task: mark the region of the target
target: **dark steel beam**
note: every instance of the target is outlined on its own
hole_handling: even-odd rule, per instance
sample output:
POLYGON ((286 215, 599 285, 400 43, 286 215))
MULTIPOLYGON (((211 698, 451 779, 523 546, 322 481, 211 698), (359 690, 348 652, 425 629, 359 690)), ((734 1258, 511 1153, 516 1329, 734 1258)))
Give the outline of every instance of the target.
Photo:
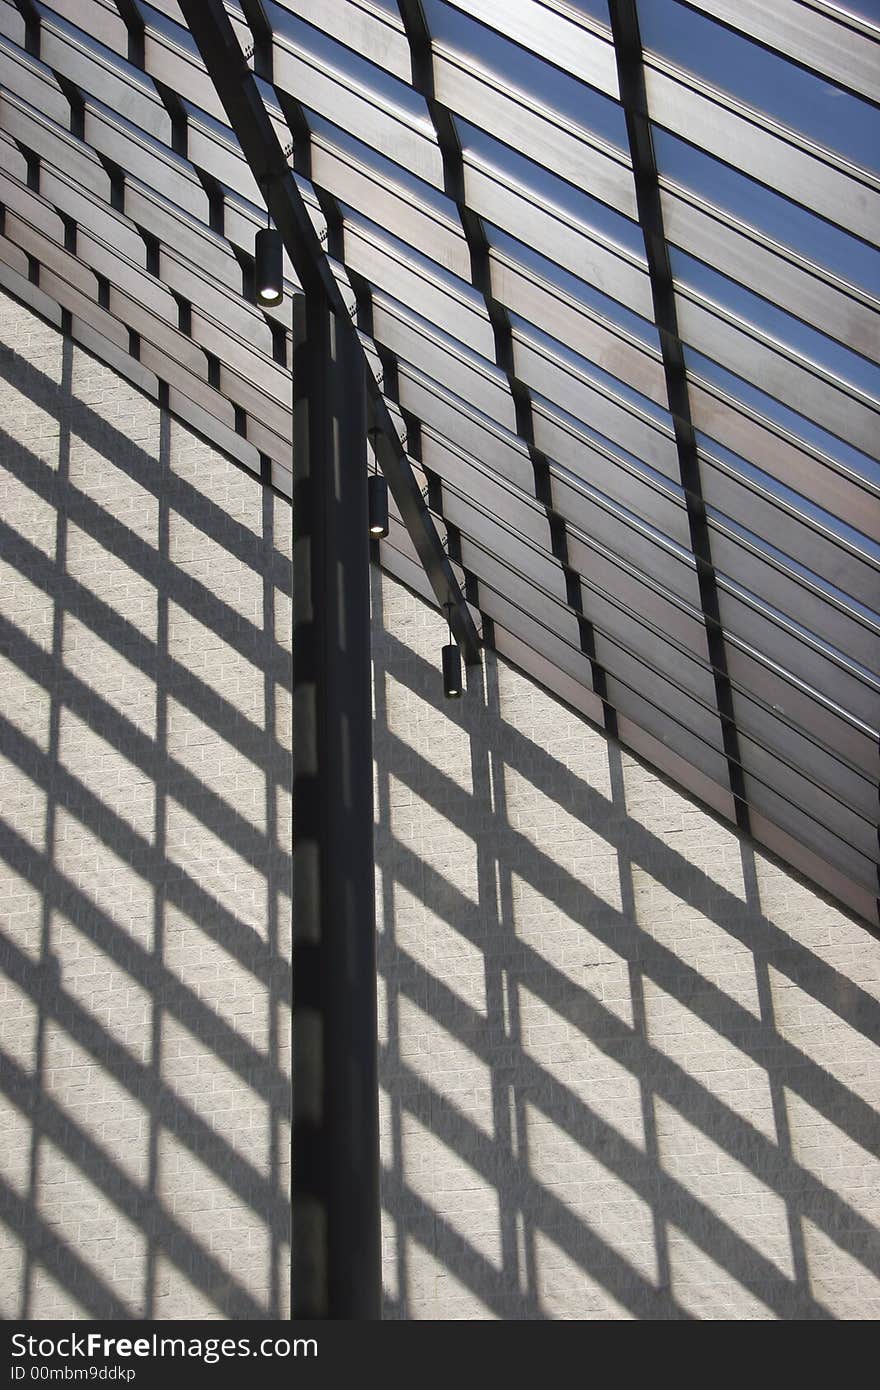
POLYGON ((530 390, 517 376, 514 355, 513 333, 508 309, 494 295, 491 279, 489 242, 480 216, 466 203, 464 157, 452 113, 438 98, 435 91, 431 35, 421 0, 398 0, 398 7, 410 49, 414 88, 424 97, 442 156, 445 194, 455 203, 469 251, 472 283, 483 299, 493 332, 496 365, 505 375, 514 408, 516 431, 526 447, 533 470, 535 496, 544 509, 548 519, 554 557, 561 563, 565 577, 568 604, 577 615, 581 648, 590 663, 593 688, 602 702, 605 725, 610 733, 616 733, 616 712, 607 698, 606 673, 597 658, 593 627, 583 608, 580 578, 569 563, 566 527, 553 508, 549 460, 536 443, 530 390))
POLYGON ((468 663, 479 662, 480 639, 382 394, 366 360, 359 338, 261 97, 221 0, 181 0, 181 8, 245 157, 257 181, 263 186, 266 201, 306 296, 317 295, 338 315, 341 335, 351 334, 365 364, 368 395, 368 424, 381 430, 380 462, 396 504, 440 606, 452 605, 452 628, 468 663))
POLYGON ((294 302, 294 401, 293 506, 295 582, 293 592, 293 684, 295 716, 293 814, 293 1172, 292 1315, 297 1317, 365 1320, 381 1317, 381 1295, 375 921, 373 847, 368 509, 367 504, 365 366, 359 342, 321 295, 296 296, 294 302))
MULTIPOLYGON (((763 745, 774 757, 778 757, 783 765, 787 765, 793 768, 802 779, 813 785, 820 791, 826 791, 804 767, 790 762, 784 754, 774 749, 765 743, 763 745)), ((638 659, 651 676, 658 676, 663 680, 671 681, 674 686, 678 683, 668 675, 670 674, 658 671, 646 657, 640 655, 638 659)), ((838 830, 833 830, 836 836, 848 849, 856 849, 856 845, 850 840, 838 830)), ((829 794, 845 808, 848 804, 845 799, 837 792, 832 791, 829 794)), ((616 643, 618 639, 613 633, 605 632, 604 635, 612 641, 616 643)), ((782 801, 790 802, 790 798, 780 793, 782 801)), ((851 806, 848 808, 854 810, 856 815, 864 814, 851 806)), ((479 579, 478 570, 471 570, 475 577, 479 579)), ((602 635, 602 629, 600 624, 595 630, 602 635)), ((765 780, 756 774, 756 781, 760 782, 765 780)), ((757 737, 757 745, 761 746, 763 741, 757 737)), ((601 595, 606 599, 611 597, 608 593, 601 595)), ((670 716, 673 720, 673 722, 680 723, 674 716, 670 716)), ((0 248, 0 261, 3 257, 2 248, 0 248)), ((264 466, 268 461, 264 455, 263 460, 264 466)), ((236 460, 234 460, 237 466, 244 467, 236 460)), ((480 580, 481 586, 486 582, 481 579, 480 580)), ((493 585, 489 584, 487 587, 492 590, 493 585)), ((627 684, 627 681, 622 681, 623 686, 627 684)), ((648 702, 652 704, 657 702, 650 700, 648 702)), ((752 733, 750 736, 754 739, 756 736, 752 733)), ((496 590, 503 595, 503 590, 496 590)), ((699 735, 692 735, 699 740, 699 735)), ((822 750, 822 745, 818 744, 819 749, 822 750)), ((137 353, 135 352, 131 354, 136 357, 137 353)), ((480 511, 479 506, 475 510, 480 511)), ((503 560, 501 564, 507 564, 503 560)), ((264 468, 264 478, 266 477, 264 468)), ((475 544, 479 545, 480 541, 475 544)), ((566 645, 569 645, 566 640, 566 645)))
POLYGON ((643 52, 635 0, 608 0, 619 81, 620 97, 624 109, 635 183, 638 213, 646 251, 655 319, 660 334, 662 358, 686 505, 691 547, 695 557, 700 597, 731 790, 738 827, 749 832, 749 811, 723 633, 696 438, 691 415, 687 367, 678 328, 674 283, 664 228, 658 171, 654 152, 645 85, 643 52))
MULTIPOLYGON (((348 312, 222 5, 184 2, 183 10, 239 142, 265 196, 305 292, 294 303, 294 432, 293 465, 294 562, 294 737, 293 1022, 294 1057, 292 1311, 294 1317, 377 1320, 381 1310, 375 919, 373 868, 369 584, 366 449, 367 427, 366 382, 373 381, 373 411, 380 400, 396 445, 388 477, 396 496, 416 492, 425 543, 427 511, 348 312)), ((430 558, 450 603, 464 605, 431 521, 434 549, 430 558)))
POLYGON ((266 14, 262 0, 242 0, 242 9, 253 38, 253 60, 255 72, 264 80, 271 83, 274 75, 273 32, 271 24, 266 14))

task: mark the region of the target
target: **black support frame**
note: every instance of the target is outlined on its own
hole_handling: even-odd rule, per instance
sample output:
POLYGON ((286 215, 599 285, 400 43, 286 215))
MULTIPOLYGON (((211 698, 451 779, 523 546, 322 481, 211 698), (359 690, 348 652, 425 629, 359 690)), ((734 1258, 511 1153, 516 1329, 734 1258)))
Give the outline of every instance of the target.
POLYGON ((294 714, 293 863, 293 1167, 292 1316, 309 1318, 378 1319, 381 1315, 375 908, 373 849, 368 510, 367 505, 365 368, 357 342, 321 297, 305 295, 294 299, 293 670, 294 714))
POLYGON ((643 58, 636 0, 608 0, 620 90, 634 174, 638 212, 645 245, 655 319, 660 338, 662 358, 685 501, 691 546, 696 562, 697 579, 729 779, 737 825, 748 834, 750 830, 749 811, 719 605, 716 575, 711 555, 709 528, 702 488, 699 457, 690 406, 688 376, 678 325, 673 277, 664 227, 658 175, 646 98, 643 58))
MULTIPOLYGON (((366 358, 344 300, 253 78, 221 0, 181 0, 181 8, 243 153, 258 183, 264 188, 265 199, 305 294, 318 296, 337 314, 343 334, 351 334, 366 368, 366 358)), ((452 629, 469 665, 480 661, 480 638, 375 376, 367 369, 368 424, 381 430, 379 460, 393 497, 441 608, 452 603, 452 629)))
POLYGON ((549 458, 536 445, 530 390, 516 375, 512 326, 508 310, 493 294, 488 243, 481 217, 469 207, 465 193, 465 176, 461 147, 452 112, 435 96, 431 32, 420 0, 396 0, 410 49, 414 87, 425 99, 442 158, 446 194, 455 203, 467 244, 471 269, 471 282, 481 295, 492 327, 496 366, 504 372, 514 408, 516 432, 525 445, 533 471, 535 499, 543 506, 548 521, 554 558, 560 563, 565 577, 567 601, 577 616, 581 650, 589 661, 593 688, 602 703, 603 721, 608 732, 617 735, 617 712, 607 697, 606 672, 597 658, 593 625, 584 610, 580 579, 569 561, 566 526, 553 507, 549 458))
MULTIPOLYGON (((418 0, 399 0, 405 24, 364 5, 358 52, 426 100, 434 132, 400 112, 361 129, 376 83, 334 67, 332 96, 315 89, 313 29, 346 44, 346 34, 317 6, 294 42, 259 0, 241 0, 247 23, 228 10, 246 64, 275 91, 259 90, 316 228, 320 251, 356 322, 361 342, 453 567, 464 565, 464 593, 500 652, 525 649, 525 667, 563 696, 573 680, 585 689, 576 706, 608 726, 617 709, 621 736, 692 790, 730 818, 751 804, 753 833, 873 920, 877 852, 864 841, 865 822, 873 833, 878 724, 873 716, 876 564, 843 527, 869 532, 874 485, 843 457, 711 383, 683 356, 680 339, 797 412, 813 377, 838 412, 830 432, 851 439, 840 423, 843 395, 859 398, 843 369, 781 349, 769 364, 767 330, 755 319, 735 325, 719 295, 702 303, 679 273, 671 281, 665 244, 731 271, 731 279, 873 362, 872 302, 864 286, 809 258, 795 236, 781 243, 654 167, 650 133, 659 126, 841 228, 860 228, 858 197, 877 180, 755 107, 748 127, 723 88, 639 45, 634 4, 618 6, 616 60, 606 27, 570 13, 566 19, 611 66, 586 70, 560 35, 517 28, 531 4, 480 12, 489 28, 622 104, 635 165, 619 150, 626 177, 605 186, 606 162, 588 117, 569 116, 582 158, 556 172, 639 223, 650 254, 639 294, 596 230, 523 223, 539 191, 528 179, 508 205, 504 174, 457 145, 456 118, 469 120, 553 171, 560 161, 540 150, 566 113, 500 70, 494 89, 475 55, 431 35, 418 0), (578 392, 561 353, 530 341, 529 326, 601 365, 609 351, 617 380, 673 412, 661 471, 683 485, 674 509, 662 485, 648 489, 629 459, 651 461, 651 442, 631 420, 591 415, 604 404, 578 392), (577 279, 597 246, 602 256, 585 277, 658 326, 663 350, 613 356, 627 335, 570 290, 560 311, 550 301, 557 281, 487 235, 491 225, 512 238, 531 226, 535 251, 577 279), (652 645, 679 634, 677 609, 698 625, 684 649, 712 674, 708 685, 685 678, 652 645), (682 576, 636 538, 644 520, 689 554, 694 576, 682 576), (403 244, 451 274, 441 279, 370 234, 394 226, 399 208, 403 244), (404 182, 347 145, 360 139, 412 176, 404 182), (770 476, 766 484, 713 452, 712 439, 770 476), (339 125, 341 138, 310 128, 312 114, 339 125), (583 506, 567 483, 569 470, 591 490, 583 506), (598 703, 597 655, 607 673, 607 706, 598 703), (419 179, 446 196, 443 210, 419 190, 419 179), (519 602, 511 602, 499 565, 519 583, 519 602), (795 175, 784 162, 787 150, 813 172, 795 175), (495 518, 498 485, 512 499, 495 518), (627 600, 618 603, 616 573, 624 574, 627 600), (708 334, 713 322, 721 335, 716 359, 708 334), (593 428, 611 443, 595 453, 593 428), (699 110, 707 130, 687 122, 699 110), (755 271, 743 263, 754 243, 755 271)), ((68 38, 54 21, 72 8, 15 0, 22 23, 1 41, 9 86, 4 105, 3 284, 54 322, 66 311, 75 337, 155 399, 156 383, 171 382, 171 408, 237 463, 289 495, 290 425, 278 427, 288 398, 264 363, 286 363, 286 312, 240 313, 235 257, 242 272, 242 298, 252 304, 253 176, 231 139, 211 126, 225 115, 202 61, 136 0, 82 0, 83 38, 68 38), (92 24, 111 52, 143 70, 127 132, 104 110, 101 64, 87 61, 92 24), (134 229, 147 242, 146 281, 142 256, 125 245, 134 229), (171 199, 159 214, 151 204, 163 188, 171 199), (216 258, 205 227, 226 243, 216 258), (67 195, 81 182, 87 209, 67 195), (120 219, 119 245, 103 209, 120 219)), ((789 52, 796 22, 761 37, 745 9, 739 31, 820 75, 828 67, 820 36, 806 36, 799 57, 789 52)), ((841 38, 835 77, 867 79, 868 47, 847 46, 848 20, 827 17, 824 30, 841 38)), ((376 558, 424 592, 405 532, 397 523, 376 558)), ((690 4, 727 28, 718 5, 690 4)), ((615 385, 598 393, 621 406, 615 385)))
MULTIPOLYGON (((294 536, 293 635, 294 744, 293 991, 293 1218, 291 1311, 294 1318, 379 1319, 381 1308, 375 913, 373 866, 372 766, 366 445, 367 441, 366 357, 222 4, 185 0, 181 7, 304 288, 294 301, 293 500, 294 536)), ((447 601, 454 612, 458 602, 460 639, 474 657, 477 636, 377 386, 372 401, 380 400, 398 451, 390 470, 395 497, 418 493, 424 548, 431 549, 435 578, 447 580, 447 601)))

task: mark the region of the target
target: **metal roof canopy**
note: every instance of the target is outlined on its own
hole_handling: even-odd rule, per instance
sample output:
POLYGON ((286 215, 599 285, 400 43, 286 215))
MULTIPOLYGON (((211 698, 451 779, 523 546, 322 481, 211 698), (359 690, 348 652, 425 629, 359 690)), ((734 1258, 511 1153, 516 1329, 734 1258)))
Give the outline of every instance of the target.
MULTIPOLYGON (((458 578, 498 650, 871 921, 876 923, 880 517, 877 453, 880 178, 866 163, 878 120, 878 27, 825 4, 591 0, 577 9, 564 1, 305 0, 237 5, 58 0, 53 7, 0 0, 0 281, 50 316, 66 309, 75 336, 153 394, 167 380, 171 407, 242 463, 289 494, 289 291, 312 275, 337 309, 353 316, 366 358, 381 457, 400 510, 379 550, 384 566, 439 601, 458 578), (253 304, 252 257, 266 147, 273 148, 270 207, 292 253, 285 304, 276 312, 253 304), (200 15, 225 9, 238 92, 214 85, 198 50, 200 15), (293 175, 281 152, 293 140, 293 175)), ((475 642, 470 612, 461 604, 458 637, 475 642)))

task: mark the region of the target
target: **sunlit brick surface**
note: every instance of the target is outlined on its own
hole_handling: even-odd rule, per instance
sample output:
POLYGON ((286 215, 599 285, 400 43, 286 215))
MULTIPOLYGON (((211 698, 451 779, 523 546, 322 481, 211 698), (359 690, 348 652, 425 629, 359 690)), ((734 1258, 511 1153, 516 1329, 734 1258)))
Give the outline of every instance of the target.
MULTIPOLYGON (((439 661, 445 626, 417 597, 374 571, 375 791, 385 1290, 387 1318, 875 1318, 880 1316, 880 942, 508 665, 489 656, 460 703, 442 700, 439 661)), ((290 509, 13 301, 0 298, 0 625, 0 932, 0 1315, 7 1317, 282 1317, 287 1311, 289 1201, 290 509)))
POLYGON ((0 1219, 0 1314, 9 1317, 281 1317, 288 1307, 289 1040, 284 995, 289 972, 289 736, 274 736, 289 684, 289 609, 276 584, 290 585, 290 511, 114 375, 12 301, 0 300, 0 492, 3 530, 2 787, 0 998, 3 1132, 0 1219))
POLYGON ((413 1318, 876 1318, 880 1312, 880 1114, 880 942, 532 683, 490 655, 461 702, 443 701, 438 665, 444 622, 401 586, 373 577, 377 731, 376 842, 379 913, 386 1316, 413 1318))

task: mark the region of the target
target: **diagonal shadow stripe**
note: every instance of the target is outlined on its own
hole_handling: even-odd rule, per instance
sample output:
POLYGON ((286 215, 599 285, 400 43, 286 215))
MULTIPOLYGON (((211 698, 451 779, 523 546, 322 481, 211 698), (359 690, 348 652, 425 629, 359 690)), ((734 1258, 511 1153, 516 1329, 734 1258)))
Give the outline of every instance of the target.
POLYGON ((289 661, 289 654, 250 619, 228 605, 201 581, 168 558, 69 481, 59 479, 57 473, 13 437, 0 428, 0 454, 3 468, 56 511, 63 511, 67 519, 100 544, 104 550, 123 561, 129 568, 254 663, 265 665, 272 669, 289 661))
MULTIPOLYGON (((133 748, 131 759, 150 774, 179 765, 120 710, 78 676, 65 668, 57 668, 48 652, 12 621, 0 613, 0 650, 34 681, 48 691, 55 691, 61 700, 120 751, 133 748)), ((292 787, 292 756, 290 750, 267 736, 264 730, 232 707, 191 673, 188 680, 175 684, 174 697, 204 723, 218 732, 259 770, 262 776, 287 790, 292 787)), ((137 668, 155 680, 147 662, 137 668)), ((123 656, 131 662, 132 652, 126 648, 123 656)), ((203 784, 196 779, 200 795, 203 784)))
MULTIPOLYGON (((637 1064, 651 1068, 650 1074, 659 1089, 667 1077, 665 1099, 679 1110, 688 1097, 694 1102, 685 1117, 717 1144, 732 1131, 743 1135, 746 1151, 753 1154, 761 1132, 740 1128, 748 1123, 718 1100, 713 1119, 720 1125, 717 1131, 706 1126, 709 1094, 670 1059, 641 1041, 613 1015, 604 1010, 593 1015, 597 1028, 590 1041, 637 1075, 637 1064)), ((452 922, 465 937, 481 949, 485 944, 479 908, 398 841, 393 850, 391 873, 434 912, 452 922)), ((582 1011, 586 996, 527 944, 519 940, 503 961, 509 971, 575 1028, 583 1031, 582 1011)), ((842 1092, 846 1099, 858 1100, 796 1049, 788 1047, 786 1082, 819 1109, 815 1088, 826 1082, 828 1118, 835 1124, 835 1093, 842 1092)), ((847 1240, 846 1227, 854 1224, 864 1236, 872 1231, 845 1203, 837 1207, 846 1224, 841 1228, 834 1224, 827 1228, 835 1239, 847 1240)), ((679 962, 678 958, 662 972, 662 984, 673 995, 679 962)), ((850 1242, 856 1259, 866 1258, 862 1238, 850 1242)), ((655 979, 658 970, 651 971, 651 955, 639 956, 640 966, 655 979)), ((610 933, 603 939, 621 954, 619 941, 610 933)), ((820 1185, 811 1188, 817 1197, 834 1196, 820 1185)), ((716 1022, 711 1007, 705 1009, 705 1021, 714 1027, 716 1022)), ((875 1125, 878 1119, 869 1106, 859 1102, 875 1125)), ((737 1035, 731 1041, 745 1051, 743 1036, 737 1035)), ((747 1019, 751 1030, 761 1026, 750 1013, 747 1019)), ((821 1221, 823 1208, 805 1213, 821 1221)), ((596 928, 596 918, 590 918, 589 929, 602 939, 596 928)), ((771 1163, 761 1177, 770 1182, 773 1168, 771 1163)), ((760 1053, 752 1058, 762 1066, 760 1053)), ((876 1151, 859 1139, 868 1152, 876 1151)), ((782 1185, 779 1195, 790 1195, 782 1185)), ((729 1001, 736 1011, 742 1008, 729 1001)), ((689 1008, 694 1000, 684 1001, 689 1008)))
MULTIPOLYGON (((397 1169, 383 1167, 380 1174, 381 1204, 406 1231, 407 1237, 419 1243, 428 1253, 475 1293, 485 1305, 500 1318, 524 1316, 523 1297, 511 1288, 505 1273, 480 1252, 418 1193, 406 1183, 397 1169)), ((408 1319, 408 1310, 399 1315, 408 1319)))
MULTIPOLYGON (((153 645, 134 625, 82 583, 67 573, 60 574, 50 568, 53 562, 4 521, 0 530, 0 547, 5 560, 86 624, 94 626, 99 635, 126 653, 130 647, 141 651, 153 645), (48 588, 48 575, 54 573, 54 587, 48 588), (95 626, 96 615, 100 615, 100 625, 95 626)), ((181 604, 194 618, 259 671, 266 670, 283 688, 290 689, 291 682, 289 653, 275 643, 274 651, 268 652, 259 629, 238 614, 227 616, 218 614, 218 600, 206 600, 202 594, 198 601, 181 604)), ((172 662, 171 670, 181 663, 172 662)))
MULTIPOLYGON (((262 937, 186 876, 174 862, 158 860, 151 846, 114 812, 69 775, 59 770, 55 778, 70 793, 70 807, 85 826, 92 826, 109 847, 145 879, 160 872, 168 900, 198 924, 199 928, 265 986, 275 985, 285 1003, 290 1001, 289 966, 283 959, 273 955, 262 937)), ((111 956, 114 941, 125 952, 132 938, 7 822, 0 820, 0 855, 40 892, 51 893, 56 904, 76 921, 91 923, 111 956)), ((3 753, 14 754, 18 739, 2 731, 5 721, 0 720, 0 731, 4 733, 3 753)))
MULTIPOLYGON (((764 1038, 764 1047, 775 1051, 779 1065, 786 1066, 790 1087, 869 1152, 880 1152, 880 1115, 867 1103, 846 1088, 788 1040, 757 1022, 754 1016, 670 950, 593 893, 590 888, 542 852, 520 832, 498 819, 487 805, 485 813, 488 829, 505 834, 508 856, 517 873, 568 916, 624 958, 638 960, 642 971, 720 1034, 763 1066, 762 1050, 751 1041, 756 1032, 764 1038)), ((390 732, 385 739, 391 770, 398 779, 462 828, 470 823, 471 797, 424 758, 415 758, 411 747, 390 732)), ((808 990, 809 967, 816 959, 802 948, 797 952, 800 974, 774 952, 777 945, 792 945, 789 937, 768 923, 768 941, 755 940, 756 932, 735 931, 730 934, 751 950, 764 955, 798 986, 808 990)), ((657 860, 658 841, 651 835, 645 848, 654 856, 641 861, 630 843, 627 850, 634 861, 651 864, 651 871, 674 891, 679 891, 657 860)), ((847 1001, 854 992, 864 993, 837 971, 818 962, 819 973, 835 983, 838 997, 847 1001)), ((703 901, 701 908, 727 931, 726 913, 719 917, 710 910, 716 899, 703 901)), ((876 1002, 864 994, 863 1020, 875 1016, 876 1002)), ((444 879, 438 886, 440 900, 453 889, 444 879)), ((673 851, 666 852, 679 872, 684 861, 673 851)), ((834 1010, 834 1003, 823 997, 821 1001, 834 1010)), ((720 900, 726 909, 728 895, 720 900)), ((424 865, 426 880, 431 869, 424 865)))
MULTIPOLYGON (((74 433, 105 459, 106 463, 134 481, 144 490, 158 497, 159 484, 154 455, 139 445, 86 403, 64 394, 61 386, 5 344, 0 344, 0 375, 30 400, 57 418, 68 416, 74 433)), ((167 489, 170 506, 196 528, 220 545, 244 565, 261 575, 266 569, 267 559, 261 539, 222 507, 178 474, 171 471, 161 482, 167 489)), ((273 547, 267 562, 272 583, 289 597, 292 592, 291 559, 273 547)))
MULTIPOLYGON (((200 1041, 210 1046, 217 1056, 236 1072, 271 1106, 286 1114, 288 1101, 289 1081, 263 1054, 221 1018, 169 969, 158 964, 152 955, 53 866, 5 823, 0 821, 0 856, 46 897, 54 908, 61 911, 88 935, 90 941, 149 993, 160 991, 164 1007, 200 1041)), ((259 981, 268 988, 271 980, 289 976, 289 967, 281 960, 271 963, 266 979, 259 981)))
MULTIPOLYGON (((258 865, 267 858, 270 850, 266 835, 217 792, 205 785, 198 777, 162 748, 107 701, 93 694, 84 682, 66 678, 62 670, 58 680, 45 687, 63 701, 63 692, 69 686, 75 701, 69 707, 153 783, 160 781, 177 803, 248 863, 258 865)), ((13 756, 26 760, 28 774, 45 787, 51 780, 69 778, 75 783, 78 779, 25 736, 18 733, 13 724, 3 718, 0 747, 15 749, 13 756)), ((291 875, 292 859, 282 848, 277 847, 271 852, 281 871, 291 875)), ((151 859, 155 853, 144 839, 140 851, 134 850, 139 863, 151 859)), ((49 678, 50 658, 43 656, 44 674, 49 678)), ((0 644, 7 625, 0 620, 0 644)), ((95 796, 95 801, 110 815, 109 808, 95 796)), ((141 837, 134 833, 132 849, 141 837)), ((91 794, 80 784, 86 798, 91 794)))
POLYGON ((21 1113, 33 1123, 39 1124, 41 1131, 142 1233, 155 1235, 161 1245, 162 1253, 218 1305, 228 1318, 264 1318, 267 1311, 235 1278, 164 1209, 161 1203, 130 1178, 113 1160, 110 1154, 93 1140, 72 1117, 44 1093, 36 1093, 32 1077, 7 1053, 0 1053, 0 1087, 21 1113))
POLYGON ((104 1028, 94 1016, 4 934, 0 933, 0 953, 4 974, 70 1035, 110 1076, 202 1162, 244 1202, 278 1230, 286 1230, 289 1217, 289 1203, 237 1151, 174 1090, 104 1028))
POLYGON ((135 1317, 134 1310, 119 1298, 92 1267, 84 1262, 60 1237, 52 1227, 33 1213, 25 1200, 0 1177, 0 1218, 18 1238, 23 1248, 28 1249, 60 1285, 71 1291, 89 1310, 93 1317, 111 1320, 128 1320, 135 1317))
MULTIPOLYGON (((701 1084, 586 991, 577 989, 577 1010, 566 1008, 565 999, 554 997, 542 978, 528 974, 525 955, 518 980, 592 1041, 593 1046, 637 1077, 649 1075, 655 1092, 781 1198, 788 1199, 844 1249, 880 1279, 880 1232, 819 1178, 782 1153, 773 1141, 701 1084)), ((650 1158, 524 1050, 517 1049, 517 1088, 526 1099, 580 1144, 585 1133, 593 1133, 600 1161, 651 1205, 658 1204, 664 1217, 675 1222, 698 1245, 746 1286, 755 1262, 751 1246, 672 1176, 651 1165, 650 1158)), ((398 989, 424 1008, 416 988, 430 989, 430 1016, 490 1068, 497 1064, 484 1018, 404 951, 397 951, 393 967, 398 989)), ((794 1285, 775 1270, 784 1304, 794 1285)), ((524 1170, 523 1181, 537 1181, 524 1170)), ((389 1065, 387 1075, 393 1077, 396 1069, 389 1065)))
MULTIPOLYGON (((666 1291, 657 1288, 622 1255, 576 1217, 573 1210, 529 1175, 521 1190, 523 1210, 562 1250, 635 1316, 677 1321, 688 1316, 679 1303, 666 1291)), ((503 1316, 510 1314, 511 1288, 505 1274, 483 1256, 420 1195, 395 1173, 382 1169, 383 1198, 431 1254, 503 1316)), ((454 1152, 462 1156, 492 1185, 497 1175, 497 1163, 493 1161, 493 1142, 438 1093, 404 1068, 400 1075, 408 1082, 400 1097, 403 1105, 454 1152)), ((518 1169, 517 1159, 505 1151, 502 1160, 518 1169)))
MULTIPOLYGON (((679 1307, 671 1295, 657 1288, 597 1233, 591 1230, 560 1197, 538 1182, 517 1157, 502 1149, 441 1093, 404 1065, 398 1066, 401 1104, 455 1153, 460 1154, 490 1184, 497 1180, 499 1158, 517 1171, 524 1214, 557 1243, 578 1264, 628 1307, 645 1317, 645 1295, 654 1300, 656 1317, 670 1317, 669 1308, 679 1307)), ((596 1131, 597 1150, 604 1139, 609 1144, 610 1164, 603 1148, 599 1161, 614 1171, 615 1147, 631 1161, 637 1161, 642 1174, 634 1176, 628 1168, 622 1180, 650 1206, 659 1203, 666 1217, 677 1225, 714 1260, 783 1319, 812 1318, 827 1319, 832 1316, 805 1291, 797 1288, 775 1265, 668 1174, 652 1169, 645 1154, 584 1105, 583 1116, 596 1131)))
MULTIPOLYGON (((499 715, 496 739, 505 761, 549 798, 569 808, 587 826, 602 826, 602 835, 609 845, 625 852, 685 902, 716 919, 721 910, 724 929, 752 951, 771 957, 781 972, 868 1038, 880 1038, 880 1002, 848 977, 819 959, 764 915, 759 914, 648 829, 640 825, 610 800, 499 715)), ((386 663, 396 679, 429 702, 434 704, 436 674, 428 662, 391 634, 383 632, 383 641, 394 657, 386 663)), ((469 734, 467 710, 444 710, 444 715, 469 734)), ((709 810, 701 807, 729 836, 736 837, 735 828, 709 810)), ((868 925, 835 903, 834 910, 858 922, 860 929, 877 935, 868 925)), ((681 795, 670 778, 648 765, 652 774, 681 795)), ((620 744, 623 754, 642 762, 631 750, 620 744)), ((758 843, 755 852, 773 858, 772 854, 758 843)), ((785 874, 797 879, 796 870, 783 865, 785 874)), ((503 657, 494 657, 501 666, 508 666, 503 657)), ((821 890, 811 884, 810 891, 821 896, 821 890)), ((457 801, 461 802, 461 791, 456 787, 457 801)))

